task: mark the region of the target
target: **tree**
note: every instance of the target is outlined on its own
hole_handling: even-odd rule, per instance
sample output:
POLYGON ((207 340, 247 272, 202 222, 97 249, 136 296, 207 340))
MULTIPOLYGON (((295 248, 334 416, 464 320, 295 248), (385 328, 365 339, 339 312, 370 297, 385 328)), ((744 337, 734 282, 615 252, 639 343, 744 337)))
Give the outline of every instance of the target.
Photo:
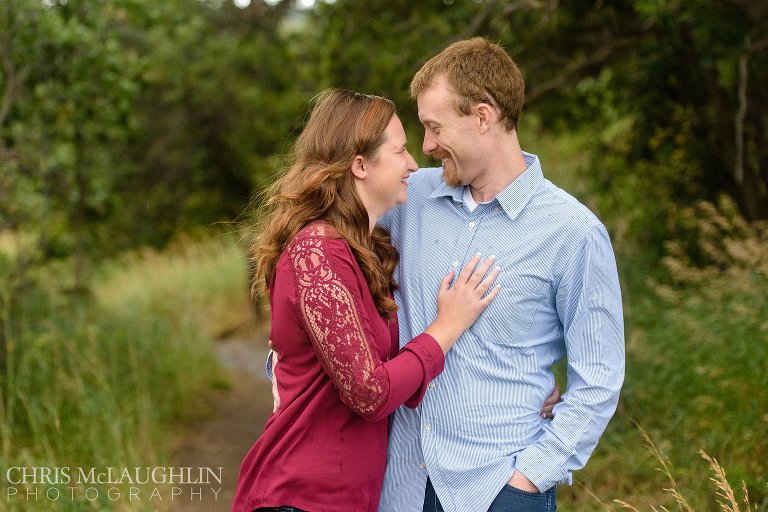
POLYGON ((765 4, 735 0, 658 2, 650 0, 571 2, 520 0, 488 0, 484 2, 364 2, 360 0, 342 0, 317 8, 308 33, 308 60, 317 62, 315 80, 324 86, 340 85, 372 92, 381 91, 393 98, 404 112, 407 129, 418 138, 413 105, 407 97, 407 84, 418 65, 455 39, 481 34, 505 46, 524 72, 527 84, 526 112, 540 116, 549 128, 594 134, 585 150, 592 154, 591 167, 584 170, 600 210, 630 218, 631 235, 641 245, 659 248, 671 236, 676 210, 701 198, 715 200, 721 192, 732 196, 748 219, 768 219, 768 110, 763 83, 768 72, 765 4))

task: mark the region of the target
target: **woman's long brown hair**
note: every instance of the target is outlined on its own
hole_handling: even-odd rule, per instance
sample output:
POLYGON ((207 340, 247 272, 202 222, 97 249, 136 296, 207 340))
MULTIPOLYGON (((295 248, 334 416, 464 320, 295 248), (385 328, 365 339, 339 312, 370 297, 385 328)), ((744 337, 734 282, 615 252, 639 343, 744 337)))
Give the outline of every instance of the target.
POLYGON ((316 220, 324 220, 337 230, 350 246, 365 276, 375 304, 380 314, 387 319, 398 307, 388 294, 397 287, 393 275, 398 259, 398 254, 385 230, 378 227, 369 235, 369 216, 356 191, 351 167, 356 154, 374 160, 385 139, 384 131, 395 112, 394 104, 389 99, 337 89, 329 89, 317 95, 308 121, 291 152, 287 169, 267 191, 267 198, 257 221, 257 232, 249 248, 249 264, 252 271, 251 292, 254 296, 267 288, 274 275, 279 257, 287 245, 303 227, 316 220))

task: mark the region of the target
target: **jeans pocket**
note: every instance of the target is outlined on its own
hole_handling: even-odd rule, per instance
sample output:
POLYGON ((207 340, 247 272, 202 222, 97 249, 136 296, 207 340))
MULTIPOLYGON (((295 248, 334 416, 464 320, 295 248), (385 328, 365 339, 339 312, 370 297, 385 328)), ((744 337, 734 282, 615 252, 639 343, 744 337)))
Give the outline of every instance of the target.
POLYGON ((526 491, 515 487, 507 483, 504 490, 516 494, 528 497, 535 498, 539 498, 543 499, 547 497, 547 493, 534 492, 526 491))
POLYGON ((556 509, 554 488, 542 493, 533 493, 519 489, 507 484, 501 491, 490 507, 488 512, 552 512, 556 509))

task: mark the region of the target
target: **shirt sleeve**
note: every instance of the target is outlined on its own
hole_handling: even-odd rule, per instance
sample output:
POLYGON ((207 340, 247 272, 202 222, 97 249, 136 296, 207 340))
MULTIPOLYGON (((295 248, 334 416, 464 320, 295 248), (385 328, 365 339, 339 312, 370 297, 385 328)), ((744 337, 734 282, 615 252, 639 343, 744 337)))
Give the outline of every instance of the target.
POLYGON ((568 368, 567 372, 568 386, 562 402, 556 405, 554 419, 545 425, 543 435, 517 455, 515 467, 543 492, 558 483, 571 483, 571 472, 584 466, 616 409, 624 377, 625 363, 624 330, 620 288, 615 260, 608 235, 604 227, 599 224, 588 236, 574 255, 557 288, 556 306, 563 328, 566 347, 568 368))
POLYGON ((393 221, 393 217, 397 208, 392 208, 386 212, 377 219, 377 225, 390 232, 393 221))
POLYGON ((444 356, 439 344, 428 334, 421 334, 406 344, 396 356, 387 362, 382 361, 376 348, 370 320, 363 305, 358 277, 355 271, 357 264, 347 244, 342 239, 307 238, 292 244, 289 251, 297 289, 297 313, 323 367, 330 377, 344 403, 357 414, 369 421, 377 421, 386 417, 407 400, 410 404, 418 403, 423 396, 428 383, 443 370, 444 356))

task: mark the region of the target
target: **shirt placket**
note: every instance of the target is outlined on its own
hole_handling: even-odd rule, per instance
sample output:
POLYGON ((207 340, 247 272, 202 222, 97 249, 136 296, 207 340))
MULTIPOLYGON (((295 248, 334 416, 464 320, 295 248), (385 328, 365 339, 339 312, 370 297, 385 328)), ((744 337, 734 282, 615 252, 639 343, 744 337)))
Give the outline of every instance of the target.
MULTIPOLYGON (((438 472, 439 464, 437 460, 437 454, 441 451, 436 448, 439 429, 443 427, 433 413, 433 409, 430 405, 433 401, 430 396, 438 385, 434 380, 428 386, 427 394, 419 409, 421 418, 420 431, 422 458, 418 464, 420 469, 428 472, 433 484, 437 488, 447 484, 438 472)), ((454 203, 455 207, 464 214, 458 216, 453 227, 458 234, 451 259, 451 264, 456 276, 466 263, 478 250, 476 235, 483 220, 493 208, 490 204, 479 205, 471 212, 464 209, 460 203, 454 203)))
POLYGON ((476 234, 483 219, 491 209, 491 205, 479 205, 471 212, 464 211, 464 218, 462 224, 456 226, 458 233, 458 238, 452 256, 452 267, 456 273, 460 272, 463 267, 466 263, 478 250, 478 244, 474 243, 476 234))

